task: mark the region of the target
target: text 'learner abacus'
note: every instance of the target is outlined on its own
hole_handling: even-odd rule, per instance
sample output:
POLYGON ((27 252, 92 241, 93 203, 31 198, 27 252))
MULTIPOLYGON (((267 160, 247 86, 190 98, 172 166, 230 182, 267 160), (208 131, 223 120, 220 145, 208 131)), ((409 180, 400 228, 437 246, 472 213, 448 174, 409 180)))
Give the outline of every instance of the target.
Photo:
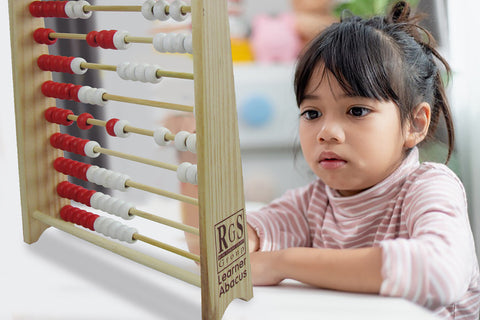
POLYGON ((191 5, 181 1, 147 0, 135 5, 92 5, 86 1, 38 1, 10 0, 9 5, 18 154, 24 240, 28 243, 36 242, 46 228, 55 227, 137 262, 201 288, 203 319, 220 319, 231 301, 237 297, 248 301, 252 296, 241 164, 226 1, 208 0, 192 0, 191 5), (52 73, 67 73, 82 76, 87 72, 116 72, 119 79, 161 86, 170 78, 194 82, 194 105, 179 104, 137 96, 135 90, 117 92, 85 85, 52 81, 52 73), (45 19, 89 19, 97 11, 108 11, 114 14, 136 13, 148 21, 181 21, 191 15, 191 33, 160 32, 154 35, 132 35, 126 30, 95 30, 95 25, 85 34, 64 32, 45 27, 45 19), (135 61, 127 61, 114 65, 100 61, 90 61, 80 56, 65 56, 49 54, 49 47, 62 46, 63 39, 72 39, 94 50, 106 50, 113 55, 119 50, 126 50, 137 45, 166 54, 174 53, 191 55, 193 59, 193 73, 180 72, 163 66, 135 61), (162 109, 195 115, 196 133, 181 131, 174 134, 166 127, 145 128, 120 117, 98 119, 87 111, 76 114, 70 109, 56 107, 56 101, 75 101, 87 108, 108 108, 109 100, 132 105, 132 113, 140 113, 146 109, 162 109), (121 139, 136 134, 152 142, 152 148, 169 145, 179 151, 196 153, 197 163, 166 163, 131 152, 104 147, 95 139, 85 139, 61 132, 59 128, 74 125, 83 131, 95 127, 103 128, 106 135, 121 139), (138 189, 153 196, 164 197, 199 207, 199 228, 197 228, 136 208, 135 203, 72 183, 69 176, 113 190, 138 189), (198 185, 198 199, 143 183, 141 177, 67 158, 64 151, 82 158, 115 157, 149 166, 152 172, 173 171, 181 182, 198 185), (128 223, 134 216, 200 236, 200 255, 195 254, 163 242, 143 234, 128 223), (143 242, 200 263, 200 275, 176 267, 135 248, 136 242, 143 242), (93 213, 77 204, 92 208, 93 213))

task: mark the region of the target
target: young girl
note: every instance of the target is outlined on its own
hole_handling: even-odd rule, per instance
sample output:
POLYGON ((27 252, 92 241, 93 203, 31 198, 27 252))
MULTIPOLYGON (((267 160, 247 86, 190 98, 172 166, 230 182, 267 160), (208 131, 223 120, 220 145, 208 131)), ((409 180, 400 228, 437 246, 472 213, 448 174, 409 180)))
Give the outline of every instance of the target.
POLYGON ((369 293, 406 298, 432 310, 445 319, 478 319, 480 302, 479 274, 473 239, 468 220, 465 193, 461 182, 444 164, 419 163, 417 145, 434 133, 440 114, 445 119, 449 140, 448 160, 453 149, 454 134, 451 115, 441 79, 441 71, 434 61, 439 60, 449 72, 448 66, 435 49, 431 35, 416 24, 407 3, 399 1, 388 16, 363 20, 357 17, 348 17, 326 29, 311 42, 299 59, 295 76, 295 89, 299 111, 299 136, 304 157, 318 179, 305 187, 291 191, 258 211, 248 213, 249 235, 253 280, 255 285, 274 285, 288 278, 323 288, 369 293))

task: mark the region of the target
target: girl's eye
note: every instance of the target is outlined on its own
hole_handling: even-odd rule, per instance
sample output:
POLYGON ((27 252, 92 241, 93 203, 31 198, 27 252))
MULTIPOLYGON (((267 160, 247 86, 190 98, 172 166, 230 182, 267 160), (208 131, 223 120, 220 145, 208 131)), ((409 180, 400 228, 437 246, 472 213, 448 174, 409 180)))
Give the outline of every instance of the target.
POLYGON ((361 117, 365 116, 371 112, 371 110, 365 107, 357 106, 351 107, 348 111, 349 114, 355 117, 361 117))
POLYGON ((302 112, 300 116, 306 119, 307 120, 313 120, 321 116, 321 113, 319 111, 315 110, 306 110, 302 112))

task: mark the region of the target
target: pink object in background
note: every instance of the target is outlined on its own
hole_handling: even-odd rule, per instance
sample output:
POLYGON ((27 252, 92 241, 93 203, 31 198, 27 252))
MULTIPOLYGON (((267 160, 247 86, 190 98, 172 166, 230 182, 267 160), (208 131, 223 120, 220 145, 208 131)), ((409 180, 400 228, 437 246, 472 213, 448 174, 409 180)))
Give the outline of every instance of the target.
POLYGON ((262 14, 257 16, 253 19, 252 26, 251 44, 254 55, 256 61, 261 62, 290 62, 295 60, 301 48, 301 41, 295 29, 295 17, 291 14, 282 14, 274 17, 262 14))

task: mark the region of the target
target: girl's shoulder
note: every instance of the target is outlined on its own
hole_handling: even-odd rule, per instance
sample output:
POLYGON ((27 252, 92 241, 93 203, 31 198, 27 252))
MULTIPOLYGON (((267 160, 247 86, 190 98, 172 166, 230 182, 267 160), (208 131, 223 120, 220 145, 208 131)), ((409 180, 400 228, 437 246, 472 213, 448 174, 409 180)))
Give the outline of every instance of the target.
POLYGON ((453 184, 457 184, 463 186, 461 181, 455 172, 454 172, 447 166, 445 164, 433 162, 424 162, 419 165, 417 169, 411 172, 407 179, 413 182, 417 181, 417 183, 430 181, 434 182, 440 179, 444 182, 448 182, 453 184))
POLYGON ((407 177, 403 188, 406 189, 407 193, 415 197, 426 197, 430 196, 433 198, 444 197, 445 200, 455 198, 458 200, 466 200, 466 196, 465 189, 461 180, 449 167, 441 163, 429 162, 424 162, 419 165, 417 169, 413 170, 407 177))

